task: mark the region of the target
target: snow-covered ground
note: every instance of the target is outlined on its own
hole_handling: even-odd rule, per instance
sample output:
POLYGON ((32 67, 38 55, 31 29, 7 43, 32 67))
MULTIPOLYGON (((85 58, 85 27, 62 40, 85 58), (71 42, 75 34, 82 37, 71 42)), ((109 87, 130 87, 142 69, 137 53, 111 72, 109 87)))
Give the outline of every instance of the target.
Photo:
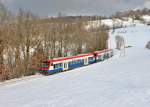
POLYGON ((150 26, 144 25, 139 23, 135 25, 135 26, 136 27, 132 26, 125 28, 121 28, 114 31, 116 32, 110 31, 109 33, 110 37, 109 42, 109 46, 110 48, 114 48, 116 47, 115 44, 115 36, 117 35, 122 36, 124 37, 126 46, 131 46, 144 48, 149 40, 150 40, 150 26))
POLYGON ((150 22, 150 16, 149 15, 145 15, 141 17, 143 18, 142 19, 147 22, 150 22))
POLYGON ((139 24, 135 27, 130 27, 119 29, 114 32, 110 32, 110 37, 111 37, 109 41, 111 45, 109 46, 114 47, 113 42, 115 35, 120 35, 124 36, 126 41, 126 45, 134 46, 131 48, 127 48, 125 57, 120 57, 118 52, 116 52, 115 56, 109 60, 88 66, 80 68, 66 72, 50 76, 39 76, 39 78, 27 79, 23 81, 14 82, 14 83, 6 85, 0 85, 0 107, 149 107, 150 105, 150 51, 145 48, 146 42, 150 40, 150 27, 143 25, 139 24))
POLYGON ((92 21, 88 21, 87 26, 86 24, 85 29, 87 29, 87 30, 91 28, 96 28, 102 26, 100 25, 104 25, 111 28, 116 27, 123 27, 121 26, 126 27, 128 27, 133 26, 138 23, 140 23, 140 21, 138 20, 134 20, 131 18, 123 18, 124 20, 119 19, 115 18, 113 19, 108 19, 98 20, 92 21))

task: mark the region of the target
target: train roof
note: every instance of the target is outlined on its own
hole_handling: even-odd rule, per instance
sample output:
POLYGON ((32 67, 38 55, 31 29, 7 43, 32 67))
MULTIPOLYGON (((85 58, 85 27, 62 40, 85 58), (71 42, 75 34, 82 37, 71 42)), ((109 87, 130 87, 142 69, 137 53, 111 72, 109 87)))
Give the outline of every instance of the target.
POLYGON ((100 53, 104 53, 112 50, 113 49, 104 49, 106 50, 99 51, 95 51, 95 53, 100 54, 100 53))
POLYGON ((99 54, 102 53, 112 50, 110 49, 104 49, 106 50, 98 51, 86 54, 81 54, 74 56, 67 57, 63 57, 59 58, 51 59, 45 62, 51 63, 49 62, 57 62, 67 60, 76 58, 80 58, 88 56, 93 55, 93 53, 99 54))
POLYGON ((82 54, 74 56, 66 57, 57 58, 48 60, 47 62, 55 62, 67 60, 76 58, 80 58, 88 56, 93 55, 93 53, 88 53, 90 54, 82 54))

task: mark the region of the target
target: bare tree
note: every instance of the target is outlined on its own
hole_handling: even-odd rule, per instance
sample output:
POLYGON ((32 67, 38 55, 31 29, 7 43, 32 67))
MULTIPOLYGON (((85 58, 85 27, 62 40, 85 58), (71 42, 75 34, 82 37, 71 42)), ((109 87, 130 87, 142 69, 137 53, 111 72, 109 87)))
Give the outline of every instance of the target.
POLYGON ((116 43, 116 49, 120 50, 121 51, 120 56, 123 54, 124 57, 125 53, 125 41, 123 36, 119 36, 119 35, 115 37, 116 43))

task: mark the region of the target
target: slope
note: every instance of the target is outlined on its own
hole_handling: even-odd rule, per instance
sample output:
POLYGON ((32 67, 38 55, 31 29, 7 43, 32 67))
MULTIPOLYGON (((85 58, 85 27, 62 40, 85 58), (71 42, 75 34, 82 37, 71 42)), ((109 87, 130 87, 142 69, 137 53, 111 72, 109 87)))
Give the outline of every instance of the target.
POLYGON ((127 33, 125 34, 127 45, 131 45, 134 47, 126 49, 126 57, 120 57, 117 51, 114 57, 106 61, 73 70, 59 74, 50 76, 44 76, 10 84, 4 86, 0 86, 0 107, 149 107, 150 103, 150 66, 150 51, 144 48, 145 42, 150 38, 150 34, 149 27, 143 25, 139 25, 133 29, 134 28, 125 28, 116 30, 114 34, 109 37, 111 37, 110 41, 113 42, 113 37, 119 32, 123 32, 126 30, 127 33))

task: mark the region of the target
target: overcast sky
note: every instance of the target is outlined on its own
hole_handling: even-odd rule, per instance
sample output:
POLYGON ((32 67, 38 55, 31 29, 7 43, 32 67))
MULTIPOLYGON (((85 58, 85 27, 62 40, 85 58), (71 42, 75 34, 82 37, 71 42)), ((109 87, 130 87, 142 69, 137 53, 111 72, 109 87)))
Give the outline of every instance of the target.
POLYGON ((12 11, 15 12, 20 8, 30 11, 41 16, 55 16, 60 12, 67 15, 109 15, 117 11, 120 11, 132 9, 141 8, 145 7, 150 8, 150 0, 0 0, 6 6, 12 11))

